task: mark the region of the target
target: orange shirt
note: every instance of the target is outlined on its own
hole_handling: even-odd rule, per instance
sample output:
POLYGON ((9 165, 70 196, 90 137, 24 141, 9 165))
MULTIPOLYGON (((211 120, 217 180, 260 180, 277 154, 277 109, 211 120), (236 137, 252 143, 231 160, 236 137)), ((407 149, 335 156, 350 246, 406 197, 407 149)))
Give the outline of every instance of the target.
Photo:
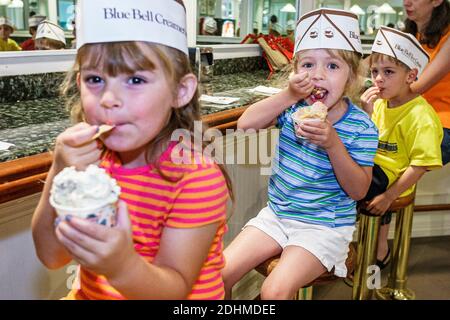
MULTIPOLYGON (((175 146, 173 142, 160 158, 160 170, 169 180, 162 177, 152 165, 133 169, 123 168, 115 153, 107 153, 101 165, 112 177, 116 179, 121 188, 121 199, 127 203, 132 224, 133 239, 135 250, 151 264, 159 250, 161 236, 165 227, 176 228, 196 228, 212 223, 219 222, 218 228, 207 257, 192 290, 187 299, 202 300, 209 300, 224 299, 224 286, 221 275, 221 271, 225 263, 223 253, 223 237, 227 229, 226 220, 226 205, 228 197, 228 190, 224 177, 216 164, 202 162, 198 164, 177 164, 172 161, 171 153, 175 146)), ((105 277, 89 271, 81 266, 78 276, 78 281, 66 299, 125 299, 118 291, 110 285, 105 277)))
MULTIPOLYGON (((433 106, 437 113, 439 117, 444 128, 450 128, 450 73, 447 73, 447 75, 431 88, 423 94, 423 97, 433 106)), ((444 36, 440 40, 439 44, 434 48, 430 48, 426 45, 422 45, 427 52, 430 56, 430 62, 433 61, 438 52, 440 51, 443 45, 448 39, 450 35, 450 27, 444 36)))

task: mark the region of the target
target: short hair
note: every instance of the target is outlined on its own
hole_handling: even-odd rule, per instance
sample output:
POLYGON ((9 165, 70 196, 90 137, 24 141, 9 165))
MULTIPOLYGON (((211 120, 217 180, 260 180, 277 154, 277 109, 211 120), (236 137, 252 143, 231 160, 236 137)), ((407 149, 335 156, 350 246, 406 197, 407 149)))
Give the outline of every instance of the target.
MULTIPOLYGON (((344 95, 348 97, 353 101, 358 99, 363 86, 363 70, 364 68, 361 62, 361 58, 360 54, 354 51, 345 50, 339 49, 322 49, 327 51, 330 56, 336 57, 340 57, 349 67, 350 71, 349 76, 346 83, 344 91, 344 95)), ((295 54, 294 65, 296 71, 298 64, 302 51, 298 51, 296 55, 295 54)), ((316 50, 314 49, 308 49, 311 50, 316 50)))
POLYGON ((376 52, 373 52, 369 57, 369 66, 372 66, 372 64, 377 62, 380 61, 389 61, 397 65, 398 66, 405 68, 408 72, 409 71, 412 69, 404 63, 397 59, 391 56, 384 54, 376 52))

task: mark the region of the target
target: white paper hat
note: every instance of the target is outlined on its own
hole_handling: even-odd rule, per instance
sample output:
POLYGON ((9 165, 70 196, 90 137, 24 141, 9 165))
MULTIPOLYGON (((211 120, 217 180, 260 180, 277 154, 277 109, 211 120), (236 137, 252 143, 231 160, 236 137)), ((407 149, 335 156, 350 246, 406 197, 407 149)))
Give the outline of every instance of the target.
POLYGON ((362 55, 362 47, 360 39, 360 35, 358 19, 356 15, 348 11, 333 9, 324 8, 312 11, 304 15, 299 19, 296 30, 296 39, 295 54, 299 51, 311 49, 339 49, 358 52, 362 55))
POLYGON ((36 39, 45 38, 56 40, 66 44, 66 38, 65 40, 64 30, 59 26, 47 20, 43 20, 38 26, 36 35, 36 39))
POLYGON ((381 27, 377 34, 372 47, 372 51, 390 56, 402 62, 412 69, 417 68, 419 76, 429 61, 429 57, 426 51, 421 46, 417 39, 410 34, 402 32, 392 28, 385 27, 381 27))
POLYGON ((293 20, 289 20, 288 22, 287 20, 286 30, 289 31, 294 31, 296 26, 296 22, 293 20))
POLYGON ((188 55, 186 23, 186 12, 184 7, 179 3, 173 0, 126 0, 78 0, 76 19, 77 31, 77 49, 81 48, 84 44, 93 43, 97 43, 131 41, 141 41, 157 43, 180 50, 188 55))
POLYGON ((46 16, 36 15, 34 15, 28 19, 28 26, 31 27, 36 27, 38 26, 40 22, 44 21, 46 18, 46 16))
POLYGON ((204 21, 204 31, 209 32, 207 33, 212 34, 216 32, 217 32, 217 23, 215 19, 211 17, 206 17, 204 21))
POLYGON ((0 17, 0 25, 6 25, 12 28, 12 29, 16 29, 15 28, 13 24, 8 18, 4 17, 0 17))

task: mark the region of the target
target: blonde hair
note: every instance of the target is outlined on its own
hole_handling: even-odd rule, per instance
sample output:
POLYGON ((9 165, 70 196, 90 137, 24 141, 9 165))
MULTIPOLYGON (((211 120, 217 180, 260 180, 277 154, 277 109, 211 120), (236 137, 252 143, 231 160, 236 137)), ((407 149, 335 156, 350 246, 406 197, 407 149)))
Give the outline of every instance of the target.
MULTIPOLYGON (((359 53, 353 51, 334 49, 324 49, 327 53, 333 57, 338 57, 344 60, 344 62, 348 65, 350 70, 349 75, 345 87, 343 95, 349 97, 353 102, 358 101, 361 91, 363 87, 363 79, 364 69, 361 63, 361 57, 359 53)), ((300 50, 295 56, 294 65, 296 71, 297 69, 298 63, 302 52, 300 50)))
MULTIPOLYGON (((115 42, 95 44, 87 44, 78 50, 74 66, 67 75, 61 89, 61 94, 67 98, 66 106, 70 112, 72 122, 79 122, 84 121, 84 114, 76 79, 82 65, 87 68, 95 68, 103 70, 109 75, 114 77, 120 74, 132 74, 137 70, 151 70, 155 69, 155 64, 146 53, 150 50, 155 54, 161 63, 167 79, 170 84, 178 84, 185 75, 192 73, 189 60, 185 53, 173 48, 158 44, 132 41, 134 42, 115 42)), ((191 101, 187 104, 179 108, 172 108, 170 119, 166 127, 149 143, 148 150, 161 150, 170 139, 173 132, 177 129, 185 129, 191 133, 191 140, 194 136, 194 121, 201 120, 200 106, 198 100, 198 88, 191 101)), ((223 165, 218 164, 226 180, 231 199, 234 199, 231 181, 223 165)), ((154 163, 159 174, 168 180, 174 179, 165 176, 159 167, 158 163, 154 163)), ((172 94, 176 97, 178 85, 174 85, 172 94)))

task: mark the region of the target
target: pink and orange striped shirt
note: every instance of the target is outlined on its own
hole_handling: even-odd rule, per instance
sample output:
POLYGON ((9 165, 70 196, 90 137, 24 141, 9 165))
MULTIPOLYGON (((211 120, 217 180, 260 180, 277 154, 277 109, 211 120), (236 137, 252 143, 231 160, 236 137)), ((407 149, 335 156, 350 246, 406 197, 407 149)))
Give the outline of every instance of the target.
MULTIPOLYGON (((162 155, 159 161, 161 171, 170 181, 162 177, 152 165, 133 169, 123 168, 117 156, 110 152, 105 155, 101 165, 112 177, 116 179, 121 188, 121 199, 127 203, 132 224, 132 230, 135 250, 151 264, 158 252, 162 233, 165 227, 178 228, 194 228, 217 222, 219 226, 199 276, 193 287, 188 299, 224 299, 224 288, 220 270, 224 267, 223 246, 223 236, 227 229, 226 222, 226 205, 229 195, 225 179, 218 165, 204 161, 199 164, 175 164, 171 159, 171 154, 176 144, 172 143, 162 155)), ((81 267, 79 274, 79 286, 69 293, 68 299, 124 299, 124 297, 108 283, 106 278, 93 273, 81 267)))

